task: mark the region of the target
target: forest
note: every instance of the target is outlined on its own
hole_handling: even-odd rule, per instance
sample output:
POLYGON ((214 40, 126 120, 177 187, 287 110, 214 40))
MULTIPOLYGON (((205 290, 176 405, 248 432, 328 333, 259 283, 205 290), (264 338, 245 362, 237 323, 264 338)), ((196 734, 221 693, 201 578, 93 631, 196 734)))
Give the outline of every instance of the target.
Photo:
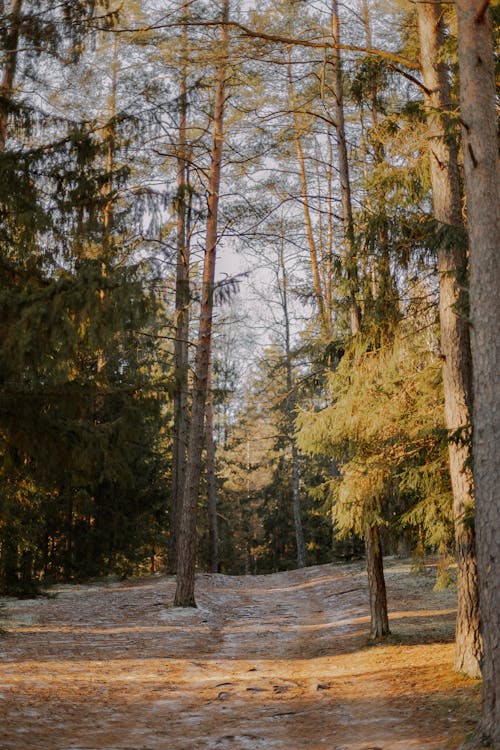
POLYGON ((372 640, 391 635, 383 558, 411 558, 417 570, 429 555, 436 561, 435 589, 457 588, 454 670, 483 681, 483 704, 478 743, 500 748, 500 673, 499 340, 500 318, 498 120, 496 93, 500 4, 486 0, 313 0, 0 0, 0 597, 35 597, 48 586, 161 574, 176 575, 175 606, 196 608, 196 573, 258 576, 340 562, 366 564, 372 640))

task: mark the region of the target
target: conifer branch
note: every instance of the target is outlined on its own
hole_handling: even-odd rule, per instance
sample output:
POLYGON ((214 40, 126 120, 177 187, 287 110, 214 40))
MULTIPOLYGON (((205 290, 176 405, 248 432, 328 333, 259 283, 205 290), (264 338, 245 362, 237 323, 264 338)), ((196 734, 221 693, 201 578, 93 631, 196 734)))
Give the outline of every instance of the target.
MULTIPOLYGON (((226 21, 224 26, 240 30, 243 36, 264 41, 274 42, 289 47, 301 47, 313 49, 351 51, 382 58, 415 70, 421 70, 419 62, 413 61, 391 52, 372 47, 365 47, 357 45, 339 44, 329 40, 319 41, 284 36, 279 34, 267 33, 261 30, 252 29, 236 21, 226 21)), ((179 22, 174 22, 166 24, 153 24, 143 27, 126 27, 109 29, 113 33, 143 33, 178 27, 186 24, 179 22)), ((188 26, 207 28, 222 26, 220 20, 212 21, 189 21, 188 26)))

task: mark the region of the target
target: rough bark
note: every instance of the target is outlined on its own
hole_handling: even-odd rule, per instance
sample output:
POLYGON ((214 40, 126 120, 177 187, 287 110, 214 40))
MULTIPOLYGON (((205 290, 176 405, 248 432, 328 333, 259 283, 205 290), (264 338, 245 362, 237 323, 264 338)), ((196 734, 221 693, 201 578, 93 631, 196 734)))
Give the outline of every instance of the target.
POLYGON ((196 357, 186 475, 180 521, 177 560, 177 584, 174 602, 175 606, 190 607, 196 606, 194 593, 196 552, 196 522, 204 432, 205 408, 212 333, 214 280, 218 229, 218 212, 223 146, 223 129, 228 47, 227 23, 229 8, 229 0, 223 0, 221 31, 222 50, 217 72, 213 127, 213 140, 208 185, 206 239, 198 337, 196 357))
POLYGON ((470 458, 471 449, 464 438, 471 423, 472 397, 472 369, 465 289, 467 266, 466 248, 460 231, 463 227, 457 151, 453 144, 448 113, 451 110, 448 71, 440 53, 444 40, 442 24, 442 9, 439 3, 418 3, 417 8, 420 38, 423 80, 428 92, 426 98, 431 177, 434 215, 444 236, 438 249, 439 301, 442 365, 445 406, 445 423, 451 438, 449 442, 449 465, 453 496, 453 508, 458 574, 457 584, 458 596, 455 660, 455 669, 471 676, 479 676, 482 645, 479 627, 479 610, 474 526, 470 519, 473 504, 474 486, 470 458), (456 438, 462 431, 462 440, 456 438))
POLYGON ((182 59, 180 69, 179 122, 177 164, 177 252, 176 275, 174 361, 175 375, 174 414, 172 473, 172 492, 170 508, 170 534, 168 558, 169 573, 176 573, 177 543, 179 534, 180 514, 185 481, 187 447, 189 427, 188 420, 188 357, 190 282, 190 256, 188 214, 188 194, 189 190, 187 160, 187 82, 186 59, 188 43, 187 34, 187 1, 183 1, 182 59))
POLYGON ((483 707, 480 731, 481 740, 495 748, 500 748, 500 506, 498 496, 500 481, 499 445, 500 441, 500 254, 498 248, 500 233, 500 177, 498 163, 498 139, 492 30, 488 4, 482 0, 457 0, 461 117, 463 128, 463 147, 470 255, 470 295, 472 343, 474 404, 473 409, 473 451, 475 486, 477 546, 481 624, 484 643, 484 653, 481 667, 483 678, 483 707))
POLYGON ((14 88, 14 83, 17 64, 19 38, 21 30, 21 20, 22 0, 15 0, 10 19, 10 28, 5 41, 5 59, 2 80, 0 87, 0 152, 4 150, 7 137, 9 110, 14 88))
POLYGON ((380 638, 390 633, 387 609, 387 601, 386 590, 383 566, 383 559, 380 534, 380 528, 376 525, 371 525, 366 528, 365 533, 365 539, 371 618, 370 638, 380 638))

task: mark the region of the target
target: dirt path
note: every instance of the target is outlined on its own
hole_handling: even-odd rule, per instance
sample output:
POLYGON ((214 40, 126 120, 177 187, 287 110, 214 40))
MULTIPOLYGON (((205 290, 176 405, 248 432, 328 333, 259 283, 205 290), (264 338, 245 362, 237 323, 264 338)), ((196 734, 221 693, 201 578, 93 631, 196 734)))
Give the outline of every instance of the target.
POLYGON ((268 576, 250 577, 200 576, 197 589, 198 610, 177 610, 165 605, 173 600, 173 579, 161 578, 102 586, 75 586, 58 588, 56 598, 25 601, 8 600, 2 614, 5 633, 0 639, 0 750, 247 750, 320 750, 452 750, 474 723, 478 708, 478 685, 451 674, 453 593, 434 593, 430 576, 410 576, 408 566, 393 562, 387 569, 394 636, 389 644, 366 648, 367 616, 365 577, 361 566, 325 566, 268 576))

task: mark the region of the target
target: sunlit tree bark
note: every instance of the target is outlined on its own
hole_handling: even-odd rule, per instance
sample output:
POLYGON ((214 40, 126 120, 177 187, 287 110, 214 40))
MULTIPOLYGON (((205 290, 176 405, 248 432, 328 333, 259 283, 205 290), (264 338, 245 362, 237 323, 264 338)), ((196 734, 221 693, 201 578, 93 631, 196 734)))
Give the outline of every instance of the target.
POLYGON ((484 650, 481 668, 483 677, 483 707, 479 741, 495 748, 500 748, 500 506, 498 500, 500 477, 499 447, 500 443, 500 254, 498 249, 500 234, 500 178, 498 162, 498 134, 492 28, 488 2, 484 0, 457 0, 460 96, 468 227, 470 251, 470 308, 472 339, 474 405, 473 410, 473 448, 480 611, 484 650))
POLYGON ((216 250, 218 239, 218 211, 224 137, 223 128, 226 93, 226 81, 228 62, 228 36, 226 23, 229 13, 229 0, 222 0, 221 55, 218 63, 213 122, 213 141, 207 191, 208 212, 206 230, 206 239, 197 348, 194 378, 190 429, 185 483, 180 521, 177 560, 177 584, 174 602, 176 606, 189 607, 196 606, 194 592, 196 553, 196 522, 204 432, 204 424, 208 374, 211 347, 216 250))
POLYGON ((449 114, 450 108, 449 73, 441 54, 444 38, 442 23, 442 6, 438 3, 417 3, 423 79, 428 92, 426 98, 430 165, 434 212, 442 237, 438 252, 441 346, 446 426, 451 436, 449 443, 449 462, 454 504, 453 509, 458 570, 458 599, 455 662, 456 670, 472 676, 479 676, 482 646, 479 628, 479 612, 475 539, 475 533, 471 518, 474 492, 470 450, 466 437, 471 421, 472 397, 472 375, 470 343, 465 294, 467 265, 466 250, 461 230, 463 226, 457 151, 453 144, 449 114))
MULTIPOLYGON (((353 337, 359 335, 361 328, 361 310, 357 299, 358 289, 358 275, 350 178, 345 127, 342 69, 340 49, 336 49, 332 57, 334 102, 333 109, 336 130, 345 250, 345 257, 351 332, 353 337)), ((365 540, 371 619, 371 635, 374 639, 389 634, 386 591, 383 568, 383 555, 379 525, 368 525, 365 530, 365 540)), ((331 0, 331 25, 332 37, 335 45, 340 45, 340 24, 337 0, 331 0)))

